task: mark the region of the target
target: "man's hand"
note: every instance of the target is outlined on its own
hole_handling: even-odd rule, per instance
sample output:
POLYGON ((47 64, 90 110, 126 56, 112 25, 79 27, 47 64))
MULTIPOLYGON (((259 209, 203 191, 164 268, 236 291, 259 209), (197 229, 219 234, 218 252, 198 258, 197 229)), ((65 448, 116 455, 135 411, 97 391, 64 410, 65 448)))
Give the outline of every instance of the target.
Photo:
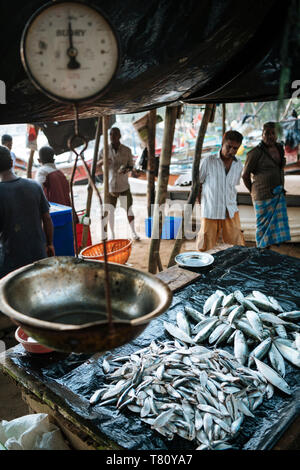
POLYGON ((47 256, 50 257, 55 256, 55 250, 54 245, 47 245, 46 249, 47 253, 47 256))

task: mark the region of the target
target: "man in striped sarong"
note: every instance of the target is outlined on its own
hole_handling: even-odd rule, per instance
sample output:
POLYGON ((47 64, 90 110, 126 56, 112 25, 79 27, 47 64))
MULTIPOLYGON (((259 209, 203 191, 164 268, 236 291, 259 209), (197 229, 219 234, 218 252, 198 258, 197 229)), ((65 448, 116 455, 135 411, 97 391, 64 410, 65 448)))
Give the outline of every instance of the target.
POLYGON ((285 162, 283 146, 277 142, 277 137, 276 124, 273 122, 269 122, 263 125, 262 140, 259 145, 250 151, 247 155, 243 175, 243 180, 247 188, 251 194, 256 215, 256 243, 258 248, 268 248, 272 245, 278 245, 291 239, 290 234, 286 204, 284 186, 284 170, 285 162))

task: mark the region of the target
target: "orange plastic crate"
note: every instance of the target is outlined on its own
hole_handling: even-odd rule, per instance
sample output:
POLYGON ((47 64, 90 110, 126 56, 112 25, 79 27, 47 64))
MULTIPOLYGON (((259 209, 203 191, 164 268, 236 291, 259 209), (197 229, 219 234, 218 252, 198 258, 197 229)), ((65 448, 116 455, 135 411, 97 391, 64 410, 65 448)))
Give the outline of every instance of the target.
MULTIPOLYGON (((125 264, 127 261, 131 253, 132 244, 132 240, 128 239, 118 239, 114 240, 106 241, 107 257, 108 262, 112 262, 120 264, 125 264)), ((104 261, 104 246, 102 242, 98 244, 92 245, 82 250, 80 254, 80 257, 86 260, 99 260, 104 261)))

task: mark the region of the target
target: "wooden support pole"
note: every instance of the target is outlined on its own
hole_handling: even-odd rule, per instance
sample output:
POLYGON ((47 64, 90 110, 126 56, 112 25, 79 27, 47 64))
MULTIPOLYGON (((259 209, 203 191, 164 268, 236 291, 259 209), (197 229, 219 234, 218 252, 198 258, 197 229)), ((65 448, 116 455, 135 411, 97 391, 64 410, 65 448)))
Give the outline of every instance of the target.
POLYGON ((160 157, 157 191, 156 192, 152 228, 152 232, 149 255, 148 268, 148 272, 155 274, 157 270, 161 235, 162 231, 162 215, 159 209, 164 204, 166 199, 169 175, 169 167, 171 158, 173 139, 174 139, 175 125, 178 112, 177 106, 172 107, 170 106, 166 108, 164 132, 162 150, 160 157))
POLYGON ((223 136, 226 131, 226 105, 224 102, 222 105, 222 138, 223 136))
POLYGON ((151 217, 151 207, 154 203, 155 197, 155 145, 156 123, 156 109, 152 109, 148 114, 148 119, 147 124, 148 130, 147 149, 148 153, 147 172, 147 207, 148 217, 151 217))
POLYGON ((209 122, 215 106, 214 104, 206 104, 204 113, 198 133, 196 142, 194 160, 193 159, 192 178, 192 187, 188 198, 187 205, 185 205, 184 210, 183 218, 181 224, 181 229, 179 229, 175 243, 168 263, 168 268, 175 265, 175 258, 179 253, 184 240, 184 222, 188 222, 188 217, 193 213, 188 209, 191 204, 193 210, 196 199, 198 195, 200 186, 199 177, 199 169, 202 152, 203 144, 207 128, 209 122))
MULTIPOLYGON (((105 206, 108 202, 109 186, 109 170, 108 166, 109 150, 108 136, 109 120, 109 116, 105 114, 102 118, 102 123, 103 145, 103 172, 104 194, 104 202, 105 206)), ((107 234, 107 223, 103 228, 103 235, 104 237, 106 232, 107 234)), ((105 216, 105 210, 104 212, 104 218, 105 216)))
MULTIPOLYGON (((92 163, 91 174, 93 181, 95 181, 96 168, 99 150, 99 146, 101 133, 101 117, 99 117, 97 123, 96 131, 95 136, 95 141, 93 159, 92 163)), ((87 199, 85 215, 90 218, 90 213, 92 200, 93 190, 92 186, 89 183, 87 191, 87 199)), ((87 245, 88 232, 89 226, 84 224, 83 229, 81 244, 81 249, 85 248, 87 245)))

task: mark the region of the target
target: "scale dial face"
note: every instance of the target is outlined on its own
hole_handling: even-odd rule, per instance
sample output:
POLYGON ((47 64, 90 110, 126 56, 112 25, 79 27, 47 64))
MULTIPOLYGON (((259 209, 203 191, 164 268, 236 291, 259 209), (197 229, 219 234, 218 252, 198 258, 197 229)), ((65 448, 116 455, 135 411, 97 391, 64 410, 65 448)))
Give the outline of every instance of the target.
POLYGON ((25 69, 31 80, 38 89, 53 99, 64 102, 71 102, 88 101, 96 98, 105 91, 115 75, 119 64, 119 41, 112 27, 108 21, 98 9, 77 1, 62 2, 47 3, 31 17, 24 30, 21 42, 21 58, 25 69))

